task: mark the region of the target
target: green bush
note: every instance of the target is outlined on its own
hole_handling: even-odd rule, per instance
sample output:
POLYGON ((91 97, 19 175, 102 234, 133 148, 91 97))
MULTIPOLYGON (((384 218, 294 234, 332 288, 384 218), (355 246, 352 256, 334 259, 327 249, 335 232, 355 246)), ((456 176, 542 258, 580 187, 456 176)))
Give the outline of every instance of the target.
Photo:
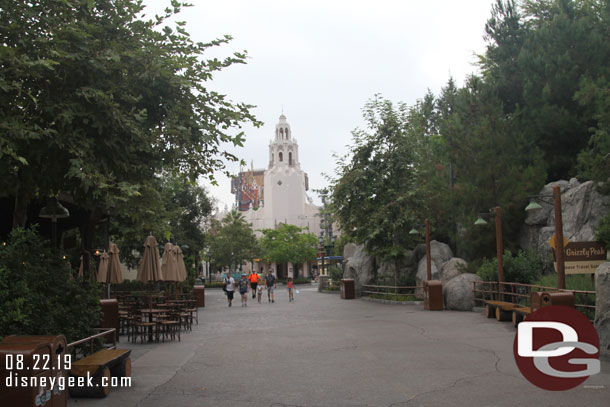
POLYGON ((128 292, 134 292, 139 291, 143 292, 147 290, 147 286, 143 283, 137 280, 124 280, 122 283, 112 284, 111 288, 113 293, 128 292))
POLYGON ((331 265, 328 269, 328 273, 332 281, 338 281, 342 279, 343 277, 343 270, 339 267, 335 265, 331 265))
POLYGON ((368 296, 371 298, 380 299, 394 301, 400 301, 404 302, 411 301, 415 301, 419 300, 414 296, 412 295, 388 294, 372 294, 368 296))
MULTIPOLYGON (((533 252, 524 252, 520 250, 515 256, 508 249, 503 256, 504 282, 530 284, 541 276, 547 273, 552 265, 549 261, 546 261, 533 252)), ((498 277, 497 272, 497 259, 490 260, 484 259, 480 265, 476 273, 485 281, 497 281, 498 277)))
POLYGON ((305 277, 299 277, 294 280, 295 285, 296 284, 311 284, 312 279, 305 277))
POLYGON ((0 332, 0 336, 15 334, 20 335, 47 335, 64 334, 70 342, 91 335, 93 327, 98 324, 100 317, 100 309, 97 284, 89 281, 82 281, 71 278, 72 272, 66 262, 60 259, 58 254, 51 249, 48 242, 42 239, 34 230, 14 229, 11 233, 7 244, 0 247, 0 332))
POLYGON ((604 244, 607 250, 610 250, 610 214, 604 217, 601 222, 596 232, 596 241, 604 244))
MULTIPOLYGON (((591 275, 566 275, 566 289, 572 290, 583 291, 595 291, 595 284, 593 280, 591 275)), ((556 273, 545 275, 536 280, 533 284, 552 288, 557 287, 558 281, 558 277, 556 273)))

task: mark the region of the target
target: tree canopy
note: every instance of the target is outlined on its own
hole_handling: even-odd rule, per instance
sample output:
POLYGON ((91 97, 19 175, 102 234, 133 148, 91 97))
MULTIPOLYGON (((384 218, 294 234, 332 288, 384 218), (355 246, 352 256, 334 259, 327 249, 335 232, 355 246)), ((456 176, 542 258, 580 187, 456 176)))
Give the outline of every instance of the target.
POLYGON ((406 232, 413 227, 420 230, 424 218, 429 218, 432 226, 432 237, 448 242, 463 256, 472 259, 494 254, 493 228, 475 230, 472 226, 477 214, 496 206, 502 207, 502 222, 505 246, 509 249, 517 249, 519 231, 525 216, 524 208, 530 196, 539 192, 545 183, 577 176, 582 180, 608 181, 610 174, 609 100, 610 78, 609 72, 610 48, 608 37, 610 5, 604 0, 527 0, 519 4, 513 0, 496 0, 484 30, 488 48, 479 58, 480 74, 467 77, 459 88, 451 77, 438 96, 429 92, 410 107, 403 103, 394 104, 378 95, 365 105, 363 112, 367 128, 354 130, 349 154, 338 159, 335 174, 331 179, 333 210, 342 231, 359 243, 365 244, 368 252, 385 261, 402 258, 414 243, 406 232))
POLYGON ((262 229, 263 236, 260 240, 260 245, 264 259, 269 263, 276 262, 280 264, 292 263, 295 268, 295 276, 298 275, 299 265, 307 261, 315 260, 316 256, 317 240, 315 235, 304 230, 298 226, 281 223, 276 229, 262 229))
POLYGON ((238 211, 233 210, 224 217, 221 222, 214 222, 208 237, 211 261, 215 266, 224 267, 228 267, 232 270, 235 270, 244 263, 248 261, 252 261, 257 256, 258 244, 255 234, 250 225, 238 211))
POLYGON ((227 43, 231 38, 227 36, 206 43, 193 41, 180 20, 171 28, 168 20, 181 11, 182 4, 173 0, 163 15, 147 20, 140 18, 144 6, 140 0, 42 0, 34 3, 21 1, 4 2, 0 16, 0 127, 0 168, 2 189, 6 195, 16 197, 14 225, 24 225, 27 205, 34 198, 56 195, 60 191, 69 193, 77 203, 86 207, 112 207, 125 200, 147 192, 155 177, 165 171, 191 181, 203 176, 213 178, 214 171, 224 169, 224 160, 238 160, 223 145, 242 145, 244 136, 240 129, 243 123, 261 124, 251 115, 248 105, 230 102, 224 95, 210 90, 207 85, 215 72, 235 64, 245 63, 246 53, 236 53, 222 60, 204 57, 207 50, 227 43))

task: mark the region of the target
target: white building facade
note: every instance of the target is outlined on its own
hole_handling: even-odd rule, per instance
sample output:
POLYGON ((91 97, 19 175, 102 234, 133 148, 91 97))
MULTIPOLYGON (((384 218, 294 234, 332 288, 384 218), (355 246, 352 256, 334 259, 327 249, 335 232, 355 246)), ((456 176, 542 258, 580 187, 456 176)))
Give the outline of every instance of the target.
MULTIPOLYGON (((320 232, 320 218, 318 214, 320 207, 316 206, 307 194, 309 188, 307 175, 300 167, 298 142, 293 136, 291 127, 283 113, 275 127, 275 134, 269 145, 269 161, 268 168, 264 170, 252 170, 240 174, 234 181, 232 191, 236 196, 237 208, 260 237, 262 229, 271 229, 282 223, 294 225, 308 230, 318 236, 320 232)), ((271 265, 255 263, 254 267, 258 271, 266 272, 269 267, 274 267, 279 277, 294 277, 292 265, 271 265)), ((308 276, 310 272, 308 265, 299 266, 300 275, 308 276)))

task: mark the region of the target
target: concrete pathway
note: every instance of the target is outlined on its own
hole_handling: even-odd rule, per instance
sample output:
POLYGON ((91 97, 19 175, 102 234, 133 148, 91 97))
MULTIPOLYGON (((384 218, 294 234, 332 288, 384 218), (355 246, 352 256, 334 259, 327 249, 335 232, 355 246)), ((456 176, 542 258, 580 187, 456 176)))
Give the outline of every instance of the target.
POLYGON ((522 377, 514 362, 512 347, 515 331, 510 323, 499 323, 475 312, 426 312, 421 305, 389 305, 360 300, 341 300, 337 294, 318 293, 314 287, 300 287, 295 302, 290 304, 286 290, 277 289, 277 303, 257 303, 250 298, 246 309, 241 307, 238 299, 230 309, 221 290, 206 290, 206 307, 199 311, 199 326, 195 325, 192 332, 183 333, 181 342, 139 345, 121 344, 133 349, 133 387, 113 389, 106 399, 71 399, 68 406, 138 406, 199 407, 370 406, 573 406, 606 407, 610 405, 610 362, 603 360, 601 373, 590 378, 578 388, 565 392, 549 392, 538 389, 522 377))

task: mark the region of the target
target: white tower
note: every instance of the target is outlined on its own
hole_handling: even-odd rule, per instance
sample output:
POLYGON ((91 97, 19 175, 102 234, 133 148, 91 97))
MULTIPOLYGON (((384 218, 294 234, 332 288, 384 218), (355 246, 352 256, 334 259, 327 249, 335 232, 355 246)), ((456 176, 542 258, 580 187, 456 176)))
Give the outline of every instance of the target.
POLYGON ((265 220, 266 225, 274 224, 282 222, 302 226, 308 226, 303 222, 306 212, 305 208, 307 201, 308 179, 307 174, 300 169, 297 140, 293 138, 290 126, 286 121, 286 117, 282 114, 275 128, 275 137, 269 145, 269 167, 265 174, 265 220))

